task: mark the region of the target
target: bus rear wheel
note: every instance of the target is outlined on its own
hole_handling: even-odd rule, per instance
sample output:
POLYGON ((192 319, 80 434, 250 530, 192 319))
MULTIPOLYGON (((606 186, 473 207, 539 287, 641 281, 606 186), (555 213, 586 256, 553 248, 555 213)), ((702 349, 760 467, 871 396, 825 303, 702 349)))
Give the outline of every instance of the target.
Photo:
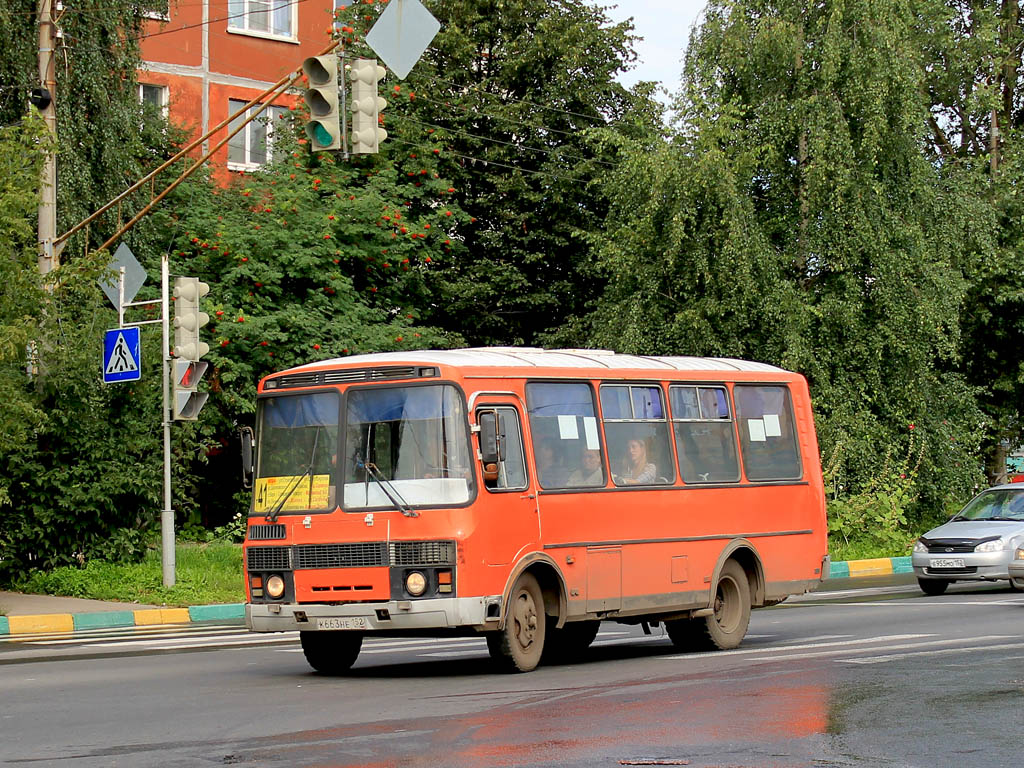
POLYGON ((524 573, 517 580, 510 594, 509 604, 504 629, 487 634, 487 644, 489 653, 506 672, 529 672, 539 664, 545 643, 546 625, 543 596, 536 578, 532 574, 524 573))
POLYGON ((695 619, 674 620, 666 622, 666 628, 671 641, 675 646, 684 650, 700 651, 720 649, 725 650, 738 647, 746 633, 751 613, 750 588, 745 571, 736 561, 730 560, 725 564, 719 578, 711 615, 695 619))
POLYGON ((567 623, 560 630, 554 627, 556 619, 549 618, 544 647, 542 662, 546 664, 562 664, 577 661, 593 642, 597 635, 600 625, 600 621, 592 620, 567 623))
POLYGON ((315 671, 327 675, 339 675, 349 670, 356 660, 360 651, 363 635, 359 633, 344 631, 300 631, 300 641, 306 660, 315 671))

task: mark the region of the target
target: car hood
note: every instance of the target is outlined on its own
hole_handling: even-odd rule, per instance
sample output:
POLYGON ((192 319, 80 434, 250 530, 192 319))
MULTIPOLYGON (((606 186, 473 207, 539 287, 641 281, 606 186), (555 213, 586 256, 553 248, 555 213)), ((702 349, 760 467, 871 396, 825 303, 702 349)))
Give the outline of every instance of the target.
POLYGON ((1024 522, 1016 521, 950 521, 925 533, 922 537, 930 540, 939 539, 985 539, 999 537, 1015 537, 1024 534, 1024 522))

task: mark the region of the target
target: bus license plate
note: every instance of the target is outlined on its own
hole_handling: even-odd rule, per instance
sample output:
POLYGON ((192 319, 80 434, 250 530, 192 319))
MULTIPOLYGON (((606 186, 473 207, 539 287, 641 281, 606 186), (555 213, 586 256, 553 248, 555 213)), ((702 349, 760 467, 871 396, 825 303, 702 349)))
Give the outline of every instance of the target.
POLYGON ((365 619, 361 617, 352 617, 348 618, 336 617, 328 617, 324 618, 317 618, 316 625, 318 630, 341 630, 366 629, 367 625, 365 619))
POLYGON ((965 567, 965 560, 961 558, 933 558, 930 562, 930 568, 961 568, 965 567))

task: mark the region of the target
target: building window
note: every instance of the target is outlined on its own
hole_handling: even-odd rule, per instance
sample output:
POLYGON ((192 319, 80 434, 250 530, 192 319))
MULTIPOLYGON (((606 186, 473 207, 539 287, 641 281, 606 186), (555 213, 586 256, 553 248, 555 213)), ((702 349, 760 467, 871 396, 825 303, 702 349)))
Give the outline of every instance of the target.
MULTIPOLYGON (((228 141, 228 168, 235 170, 247 170, 259 168, 272 159, 274 132, 282 117, 289 110, 279 106, 270 106, 228 141)), ((229 132, 234 130, 246 117, 257 110, 259 106, 253 106, 247 112, 232 119, 229 126, 229 132)), ((234 114, 244 107, 246 101, 230 99, 229 104, 229 113, 234 114)))
POLYGON ((138 95, 140 103, 144 105, 150 105, 161 115, 166 116, 168 100, 168 88, 165 86, 141 83, 138 86, 138 95))
POLYGON ((229 0, 229 10, 228 29, 234 31, 279 37, 293 38, 295 0, 229 0))

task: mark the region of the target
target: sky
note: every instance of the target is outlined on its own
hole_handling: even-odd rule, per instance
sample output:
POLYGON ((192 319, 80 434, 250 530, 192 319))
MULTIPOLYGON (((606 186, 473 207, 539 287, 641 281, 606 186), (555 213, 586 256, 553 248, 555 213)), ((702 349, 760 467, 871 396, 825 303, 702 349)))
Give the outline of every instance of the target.
POLYGON ((643 39, 637 43, 638 60, 634 69, 618 78, 623 84, 629 86, 641 80, 652 80, 660 82, 670 93, 678 88, 682 67, 682 60, 691 27, 698 17, 706 4, 706 0, 591 0, 597 6, 612 6, 605 12, 615 22, 622 21, 632 16, 634 20, 635 33, 643 39))

